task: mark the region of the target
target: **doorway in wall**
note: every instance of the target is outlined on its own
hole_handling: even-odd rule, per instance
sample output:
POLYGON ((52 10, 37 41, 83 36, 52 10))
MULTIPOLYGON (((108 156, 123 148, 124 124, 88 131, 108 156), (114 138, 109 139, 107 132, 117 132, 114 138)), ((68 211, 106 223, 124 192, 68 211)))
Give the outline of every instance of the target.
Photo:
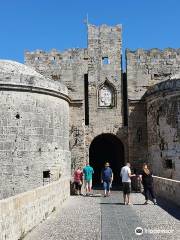
POLYGON ((93 186, 96 187, 101 186, 101 172, 106 162, 109 162, 113 172, 114 176, 113 187, 117 188, 117 187, 121 185, 120 171, 122 167, 124 164, 124 148, 123 144, 118 137, 112 134, 102 134, 96 137, 95 137, 90 146, 89 153, 89 161, 94 170, 93 181, 93 186))

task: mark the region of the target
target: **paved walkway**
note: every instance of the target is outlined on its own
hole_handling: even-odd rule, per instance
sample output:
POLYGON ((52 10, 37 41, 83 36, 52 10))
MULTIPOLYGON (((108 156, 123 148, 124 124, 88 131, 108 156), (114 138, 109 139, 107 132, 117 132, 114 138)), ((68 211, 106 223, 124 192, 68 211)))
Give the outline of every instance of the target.
POLYGON ((67 201, 60 210, 52 214, 48 219, 38 226, 23 239, 26 240, 104 240, 119 240, 150 239, 175 240, 180 239, 180 209, 169 204, 161 200, 158 201, 158 205, 154 205, 151 203, 147 205, 142 205, 144 201, 144 196, 139 193, 132 193, 133 202, 132 206, 122 205, 122 192, 117 192, 113 191, 111 197, 106 198, 102 197, 97 191, 93 197, 77 196, 71 196, 69 200, 67 201), (143 231, 143 235, 136 235, 135 230, 137 227, 142 228, 138 231, 143 231))

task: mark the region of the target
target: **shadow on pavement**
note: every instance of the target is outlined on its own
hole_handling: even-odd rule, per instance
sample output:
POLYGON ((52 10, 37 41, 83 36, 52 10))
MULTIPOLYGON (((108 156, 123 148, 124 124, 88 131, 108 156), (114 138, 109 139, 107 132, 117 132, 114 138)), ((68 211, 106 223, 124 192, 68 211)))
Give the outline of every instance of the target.
POLYGON ((157 198, 157 205, 163 209, 167 212, 172 216, 178 220, 180 220, 180 207, 179 207, 171 202, 163 199, 161 198, 157 198))
POLYGON ((105 203, 99 203, 102 205, 124 205, 124 203, 115 202, 117 203, 110 202, 107 202, 105 203))

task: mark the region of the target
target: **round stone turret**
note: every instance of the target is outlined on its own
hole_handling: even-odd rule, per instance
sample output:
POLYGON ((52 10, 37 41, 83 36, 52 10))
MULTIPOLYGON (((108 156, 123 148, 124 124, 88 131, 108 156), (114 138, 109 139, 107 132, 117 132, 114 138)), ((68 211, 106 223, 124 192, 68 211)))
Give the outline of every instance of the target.
POLYGON ((17 62, 5 60, 0 60, 0 164, 1 168, 0 173, 1 177, 0 188, 0 199, 5 198, 43 185, 50 181, 54 181, 64 177, 69 177, 70 173, 69 131, 69 100, 67 88, 62 84, 44 77, 31 68, 17 62))
POLYGON ((154 170, 154 174, 164 177, 173 179, 180 180, 180 174, 179 176, 180 166, 179 162, 180 150, 180 109, 180 79, 176 79, 174 76, 175 79, 171 79, 157 84, 148 89, 146 94, 147 110, 147 119, 148 141, 149 161, 151 162, 154 170))

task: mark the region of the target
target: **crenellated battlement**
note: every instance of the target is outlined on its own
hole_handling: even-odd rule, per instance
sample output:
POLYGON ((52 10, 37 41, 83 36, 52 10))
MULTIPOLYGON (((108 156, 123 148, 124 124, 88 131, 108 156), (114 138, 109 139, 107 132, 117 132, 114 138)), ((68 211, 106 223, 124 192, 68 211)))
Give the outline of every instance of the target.
POLYGON ((53 49, 49 52, 46 52, 42 50, 37 50, 30 52, 31 51, 26 51, 25 54, 25 62, 27 65, 42 64, 40 63, 47 64, 53 64, 55 63, 60 64, 66 61, 67 62, 72 63, 72 61, 76 61, 86 59, 88 58, 87 53, 87 49, 84 49, 75 48, 71 49, 68 49, 62 52, 59 51, 55 49, 53 49))
POLYGON ((136 100, 141 99, 144 94, 148 88, 148 87, 158 83, 172 78, 173 75, 180 73, 180 48, 176 49, 170 48, 166 48, 162 50, 160 49, 154 48, 149 50, 139 49, 135 50, 137 51, 132 51, 128 49, 126 50, 127 68, 128 87, 128 91, 129 99, 136 100))
POLYGON ((134 51, 133 51, 129 49, 126 50, 126 54, 127 60, 131 61, 135 61, 136 59, 137 63, 139 63, 144 61, 151 62, 156 62, 164 60, 168 61, 169 60, 175 60, 179 59, 180 61, 180 48, 176 49, 172 48, 159 49, 157 48, 153 48, 148 50, 142 49, 138 49, 134 51))

